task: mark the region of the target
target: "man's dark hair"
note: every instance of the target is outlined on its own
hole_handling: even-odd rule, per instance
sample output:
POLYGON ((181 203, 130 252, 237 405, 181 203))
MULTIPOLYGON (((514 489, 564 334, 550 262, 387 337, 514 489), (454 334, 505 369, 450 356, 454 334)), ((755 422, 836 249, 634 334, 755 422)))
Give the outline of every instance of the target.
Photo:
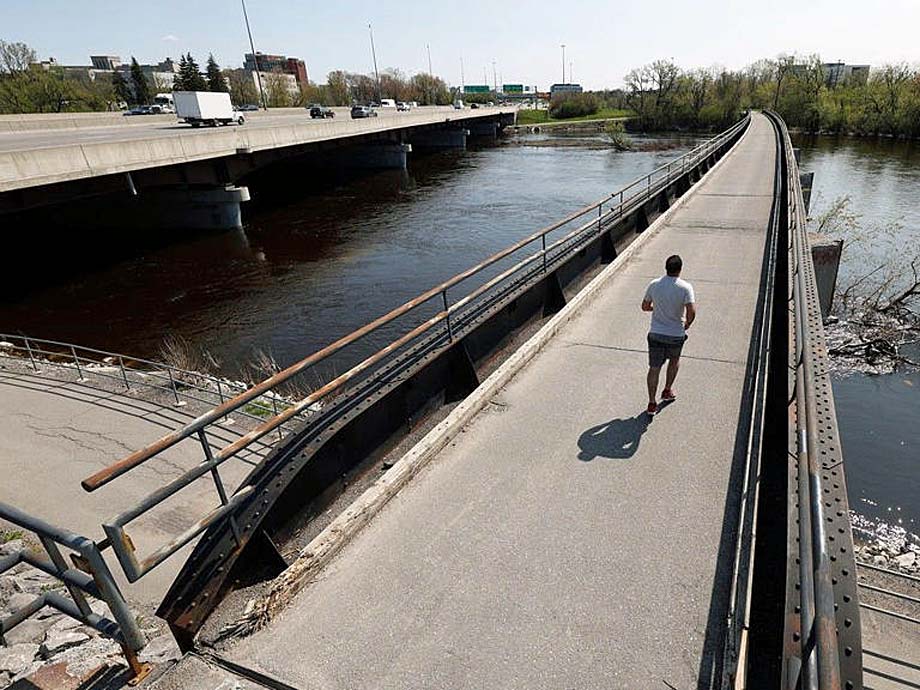
POLYGON ((682 269, 682 258, 678 255, 672 255, 667 258, 665 265, 667 275, 672 276, 676 276, 680 274, 682 269))

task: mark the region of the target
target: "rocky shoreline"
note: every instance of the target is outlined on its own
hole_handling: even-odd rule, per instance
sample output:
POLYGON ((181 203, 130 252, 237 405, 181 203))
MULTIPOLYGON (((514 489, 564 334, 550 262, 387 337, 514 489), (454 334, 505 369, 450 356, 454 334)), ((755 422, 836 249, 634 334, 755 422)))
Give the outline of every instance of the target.
MULTIPOLYGON (((54 676, 54 685, 35 685, 39 687, 74 687, 103 669, 127 669, 120 646, 91 628, 47 606, 5 634, 6 646, 0 646, 0 690, 24 679, 54 676)), ((57 579, 26 564, 21 563, 0 576, 0 619, 27 605, 44 592, 64 589, 64 585, 57 579)), ((138 616, 142 629, 148 641, 140 656, 141 661, 156 664, 167 663, 179 658, 179 649, 160 621, 138 616)), ((0 555, 0 559, 25 548, 38 548, 13 531, 0 531, 0 555)), ((111 614, 103 601, 91 601, 90 606, 95 613, 111 619, 111 614)))

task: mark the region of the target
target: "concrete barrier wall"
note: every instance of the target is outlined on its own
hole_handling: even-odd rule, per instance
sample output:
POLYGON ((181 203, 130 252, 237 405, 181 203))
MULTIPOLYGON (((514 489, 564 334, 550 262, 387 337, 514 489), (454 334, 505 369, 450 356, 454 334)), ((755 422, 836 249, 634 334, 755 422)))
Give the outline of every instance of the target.
MULTIPOLYGON (((120 112, 91 112, 0 115, 0 133, 103 127, 160 124, 168 124, 176 121, 176 116, 172 114, 136 116, 126 116, 120 112)), ((253 111, 245 113, 246 119, 258 120, 265 117, 292 116, 308 117, 304 107, 291 107, 289 108, 273 108, 268 111, 253 111)), ((452 106, 427 107, 425 111, 453 111, 452 106)), ((337 117, 347 117, 349 108, 345 107, 335 107, 337 117)))
POLYGON ((492 109, 457 111, 450 109, 402 114, 399 118, 370 118, 363 120, 324 120, 320 122, 303 121, 269 127, 228 126, 213 130, 176 129, 173 135, 134 140, 78 144, 0 153, 0 192, 93 177, 235 155, 242 151, 252 152, 377 134, 396 133, 410 127, 455 123, 496 116, 503 112, 512 113, 513 109, 492 109))

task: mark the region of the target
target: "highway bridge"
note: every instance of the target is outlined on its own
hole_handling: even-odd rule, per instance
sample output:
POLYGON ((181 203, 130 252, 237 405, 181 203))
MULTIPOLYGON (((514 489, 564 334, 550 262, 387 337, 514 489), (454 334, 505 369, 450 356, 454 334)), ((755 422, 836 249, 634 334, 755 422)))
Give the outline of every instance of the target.
POLYGON ((242 182, 281 162, 295 166, 291 174, 296 178, 296 166, 343 166, 353 168, 406 168, 407 155, 413 150, 464 148, 468 136, 494 138, 499 129, 515 121, 516 107, 465 109, 432 106, 399 113, 394 109, 378 109, 378 117, 351 120, 348 108, 335 108, 335 118, 312 120, 305 109, 285 109, 248 113, 245 125, 194 129, 167 115, 123 117, 118 114, 75 114, 67 116, 0 116, 0 216, 45 208, 59 217, 69 212, 75 215, 75 222, 89 228, 102 226, 198 229, 217 229, 240 226, 240 204, 250 199, 248 190, 242 182))
MULTIPOLYGON (((49 596, 1 623, 5 631, 43 606, 54 606, 120 640, 135 673, 146 673, 134 655, 145 645, 111 569, 134 583, 171 567, 171 585, 158 609, 187 655, 156 687, 213 687, 217 678, 276 688, 480 688, 810 688, 917 687, 880 685, 863 659, 893 658, 883 649, 863 650, 860 595, 841 453, 798 166, 785 125, 775 113, 753 113, 696 149, 466 270, 321 350, 119 458, 93 457, 82 487, 93 495, 145 494, 114 514, 99 517, 104 537, 83 537, 47 523, 26 495, 2 496, 1 517, 39 535, 51 559, 21 554, 0 561, 0 571, 23 559, 65 580, 76 602, 49 596), (646 316, 638 309, 645 286, 672 252, 684 256, 686 278, 696 285, 699 316, 684 351, 679 397, 652 419, 644 413, 646 316), (131 537, 164 504, 211 484, 213 505, 159 544, 138 544, 131 537), (332 361, 343 363, 303 400, 271 395, 332 361), (143 472, 174 460, 177 449, 198 447, 198 458, 158 484, 143 472), (232 460, 260 444, 258 458, 235 488, 225 483, 232 460), (273 408, 227 439, 225 420, 268 401, 273 408), (344 476, 347 483, 370 477, 366 491, 327 514, 344 476), (373 333, 386 333, 393 342, 371 355, 348 358, 356 343, 373 333), (81 591, 106 599, 113 619, 86 614, 81 591), (81 554, 69 569, 54 543, 81 554), (329 517, 311 533, 312 518, 329 517)), ((162 386, 176 393, 174 374, 165 372, 162 386)))

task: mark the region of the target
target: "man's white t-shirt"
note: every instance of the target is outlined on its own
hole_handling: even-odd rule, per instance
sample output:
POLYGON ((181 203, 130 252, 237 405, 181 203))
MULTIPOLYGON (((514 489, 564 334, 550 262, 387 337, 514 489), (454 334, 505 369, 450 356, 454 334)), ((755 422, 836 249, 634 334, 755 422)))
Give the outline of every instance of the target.
POLYGON ((692 285, 678 277, 665 275, 650 282, 645 294, 645 300, 652 300, 653 306, 650 333, 679 338, 685 336, 685 331, 683 323, 684 305, 695 302, 694 291, 692 285))

